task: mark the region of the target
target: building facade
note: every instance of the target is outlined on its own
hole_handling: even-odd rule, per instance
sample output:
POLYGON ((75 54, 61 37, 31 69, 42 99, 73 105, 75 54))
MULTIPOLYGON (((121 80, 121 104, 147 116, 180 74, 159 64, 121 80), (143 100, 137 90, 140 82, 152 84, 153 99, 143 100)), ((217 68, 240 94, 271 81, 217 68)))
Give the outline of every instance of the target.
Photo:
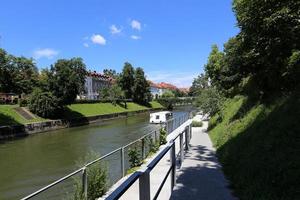
POLYGON ((113 83, 113 79, 107 76, 100 73, 98 73, 95 71, 93 72, 88 72, 88 73, 85 79, 85 83, 84 88, 85 88, 84 92, 80 97, 80 99, 82 99, 97 100, 101 98, 101 96, 100 92, 102 89, 111 87, 112 83, 113 83))

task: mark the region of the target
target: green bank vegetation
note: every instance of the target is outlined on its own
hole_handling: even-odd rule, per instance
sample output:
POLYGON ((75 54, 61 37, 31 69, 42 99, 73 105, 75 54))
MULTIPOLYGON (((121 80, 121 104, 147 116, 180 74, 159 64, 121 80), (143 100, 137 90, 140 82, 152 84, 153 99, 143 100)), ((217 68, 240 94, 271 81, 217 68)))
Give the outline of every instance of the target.
POLYGON ((237 18, 237 22, 240 32, 225 43, 222 51, 214 44, 205 67, 205 73, 197 77, 193 82, 192 93, 196 98, 195 103, 203 113, 211 116, 209 123, 209 134, 217 151, 217 155, 223 167, 223 171, 229 180, 234 194, 240 199, 259 199, 263 200, 300 199, 300 184, 299 180, 300 174, 300 140, 299 136, 300 130, 299 120, 300 116, 300 24, 299 16, 300 12, 300 2, 290 0, 286 1, 280 0, 263 1, 259 0, 233 0, 233 10, 237 18))

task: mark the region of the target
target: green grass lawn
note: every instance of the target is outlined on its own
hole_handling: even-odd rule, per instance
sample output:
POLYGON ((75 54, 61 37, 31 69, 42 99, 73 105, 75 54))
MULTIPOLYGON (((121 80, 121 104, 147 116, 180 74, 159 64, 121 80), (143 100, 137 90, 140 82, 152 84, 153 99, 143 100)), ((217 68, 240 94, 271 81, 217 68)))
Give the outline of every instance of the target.
POLYGON ((223 166, 223 170, 230 182, 236 196, 241 199, 262 199, 266 200, 293 199, 299 199, 299 194, 300 186, 299 182, 300 172, 300 161, 299 157, 300 149, 300 138, 299 140, 300 126, 299 122, 300 116, 300 108, 299 95, 294 95, 287 98, 273 98, 271 103, 252 102, 244 96, 238 96, 232 99, 227 100, 221 112, 211 118, 209 126, 209 133, 217 152, 218 157, 223 166))
POLYGON ((105 103, 85 104, 73 104, 69 106, 68 107, 69 110, 65 113, 65 118, 73 118, 83 116, 81 117, 86 117, 98 115, 108 114, 126 112, 143 110, 147 110, 153 108, 162 108, 162 104, 161 106, 158 102, 151 102, 151 107, 148 107, 140 105, 135 103, 130 102, 128 103, 127 104, 127 109, 117 104, 116 106, 110 103, 105 103))
POLYGON ((18 107, 18 105, 0 105, 0 126, 5 125, 12 125, 29 123, 41 121, 42 121, 46 120, 38 117, 34 119, 30 120, 27 120, 17 113, 14 109, 16 107, 18 107))
MULTIPOLYGON (((119 105, 114 106, 113 104, 109 103, 105 103, 83 104, 75 104, 69 105, 67 111, 63 114, 63 118, 69 119, 79 117, 85 117, 99 115, 115 113, 135 111, 142 110, 147 110, 153 108, 162 108, 164 107, 157 102, 154 101, 150 103, 150 107, 143 106, 132 102, 127 103, 127 110, 119 105)), ((41 121, 47 120, 42 118, 38 118, 31 120, 26 120, 16 112, 13 108, 18 106, 16 105, 0 105, 0 126, 5 125, 22 124, 41 121)))

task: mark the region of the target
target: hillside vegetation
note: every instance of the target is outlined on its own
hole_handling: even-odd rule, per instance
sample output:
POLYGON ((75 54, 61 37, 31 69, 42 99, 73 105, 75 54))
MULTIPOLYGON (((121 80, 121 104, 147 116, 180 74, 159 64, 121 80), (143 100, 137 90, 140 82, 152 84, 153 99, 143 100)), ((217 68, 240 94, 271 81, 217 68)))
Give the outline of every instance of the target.
POLYGON ((241 199, 300 199, 300 161, 299 157, 300 153, 300 126, 299 122, 300 116, 300 95, 297 93, 289 97, 281 98, 276 98, 271 102, 265 103, 253 101, 244 96, 237 96, 231 99, 226 100, 220 112, 212 117, 209 124, 210 136, 217 150, 218 157, 223 166, 224 173, 230 181, 234 192, 241 199))

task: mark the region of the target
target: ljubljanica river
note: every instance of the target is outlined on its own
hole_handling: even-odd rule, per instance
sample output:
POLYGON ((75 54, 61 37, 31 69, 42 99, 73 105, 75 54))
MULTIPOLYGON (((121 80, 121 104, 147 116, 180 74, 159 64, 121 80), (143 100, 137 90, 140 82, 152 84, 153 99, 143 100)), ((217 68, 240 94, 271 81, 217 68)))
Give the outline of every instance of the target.
MULTIPOLYGON (((15 140, 2 142, 0 144, 0 198, 5 200, 18 199, 25 196, 73 171, 79 168, 76 164, 80 158, 83 158, 88 152, 92 151, 99 152, 103 155, 112 151, 137 139, 153 130, 156 130, 161 126, 149 124, 149 114, 147 113, 126 118, 111 120, 94 124, 38 134, 15 140)), ((185 107, 174 111, 175 117, 186 113, 189 108, 185 107)), ((108 168, 116 168, 115 171, 120 171, 120 166, 116 166, 108 162, 108 168)))

